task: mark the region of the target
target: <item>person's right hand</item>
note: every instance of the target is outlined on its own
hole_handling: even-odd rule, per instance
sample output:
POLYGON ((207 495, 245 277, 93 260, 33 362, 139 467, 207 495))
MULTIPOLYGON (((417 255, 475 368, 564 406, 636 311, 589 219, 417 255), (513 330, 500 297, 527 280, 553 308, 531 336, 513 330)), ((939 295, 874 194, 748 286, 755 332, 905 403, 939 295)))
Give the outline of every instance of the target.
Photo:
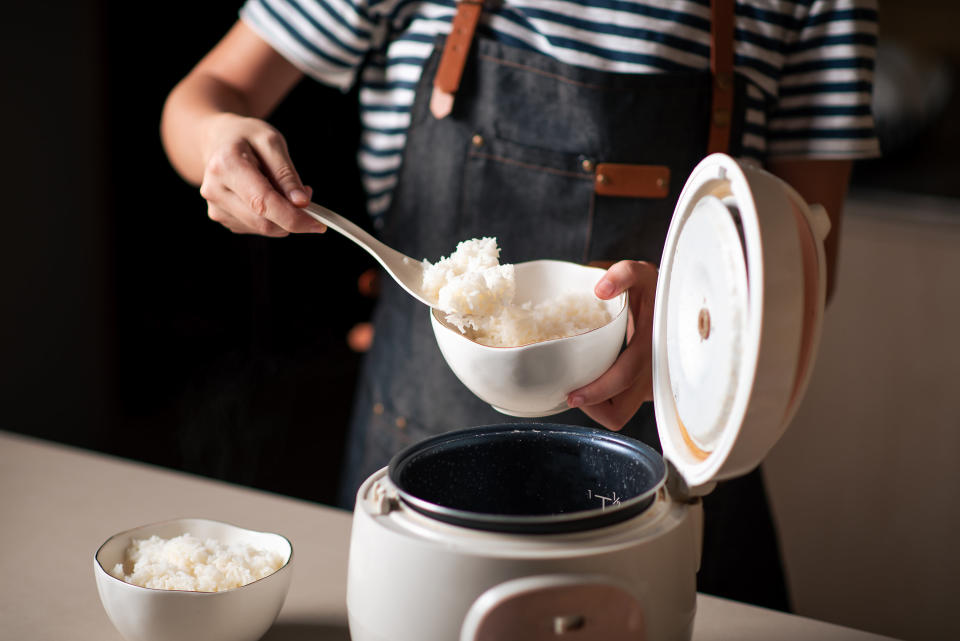
POLYGON ((290 158, 285 139, 276 129, 263 120, 226 113, 208 117, 203 143, 204 171, 200 192, 208 204, 208 217, 236 233, 281 237, 294 233, 320 233, 326 231, 326 226, 312 219, 299 208, 308 204, 312 195, 312 188, 304 186, 290 158))

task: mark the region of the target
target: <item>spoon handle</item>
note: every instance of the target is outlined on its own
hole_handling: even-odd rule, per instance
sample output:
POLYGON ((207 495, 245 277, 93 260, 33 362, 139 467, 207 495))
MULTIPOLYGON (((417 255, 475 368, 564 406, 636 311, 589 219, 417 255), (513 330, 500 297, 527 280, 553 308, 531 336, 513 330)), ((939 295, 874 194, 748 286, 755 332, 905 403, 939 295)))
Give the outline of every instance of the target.
POLYGON ((385 251, 395 251, 379 241, 359 226, 342 216, 326 208, 311 202, 303 209, 308 215, 345 236, 366 250, 375 258, 380 259, 379 254, 385 251))
POLYGON ((420 292, 420 284, 422 277, 422 264, 381 242, 356 224, 340 215, 322 206, 311 202, 302 210, 311 217, 343 235, 364 249, 380 263, 390 276, 400 284, 406 291, 425 304, 432 306, 431 302, 425 300, 420 292))

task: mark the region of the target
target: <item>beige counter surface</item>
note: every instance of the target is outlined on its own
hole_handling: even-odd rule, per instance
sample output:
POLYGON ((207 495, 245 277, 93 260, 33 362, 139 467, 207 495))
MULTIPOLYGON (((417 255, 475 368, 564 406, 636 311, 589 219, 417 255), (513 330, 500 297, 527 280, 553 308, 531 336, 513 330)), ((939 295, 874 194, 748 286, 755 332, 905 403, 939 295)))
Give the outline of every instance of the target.
MULTIPOLYGON (((7 433, 0 432, 0 629, 3 641, 122 641, 101 607, 93 579, 92 556, 100 544, 112 534, 138 525, 180 517, 202 517, 230 522, 245 527, 282 533, 292 541, 297 556, 292 585, 280 616, 263 641, 347 641, 345 598, 350 514, 341 510, 7 433)), ((883 637, 699 594, 696 641, 809 640, 876 641, 883 637)))

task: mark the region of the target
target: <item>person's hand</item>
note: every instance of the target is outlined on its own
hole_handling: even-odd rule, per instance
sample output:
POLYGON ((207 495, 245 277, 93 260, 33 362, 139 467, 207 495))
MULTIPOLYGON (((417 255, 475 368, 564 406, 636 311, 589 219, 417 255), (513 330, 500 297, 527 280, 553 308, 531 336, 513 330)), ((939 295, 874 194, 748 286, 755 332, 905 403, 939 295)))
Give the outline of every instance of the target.
POLYGON ((625 425, 643 403, 652 399, 652 335, 653 311, 658 272, 652 263, 633 261, 621 261, 611 266, 595 286, 595 294, 602 299, 610 299, 627 290, 630 306, 627 333, 627 345, 612 366, 595 381, 570 393, 567 399, 568 405, 579 408, 590 417, 608 429, 619 430, 625 425))
POLYGON ((203 154, 206 161, 200 193, 208 203, 208 217, 236 233, 255 234, 282 238, 290 233, 323 232, 327 226, 312 219, 299 208, 308 205, 313 190, 303 185, 289 155, 285 139, 277 130, 263 120, 224 113, 208 118, 203 144, 203 154))

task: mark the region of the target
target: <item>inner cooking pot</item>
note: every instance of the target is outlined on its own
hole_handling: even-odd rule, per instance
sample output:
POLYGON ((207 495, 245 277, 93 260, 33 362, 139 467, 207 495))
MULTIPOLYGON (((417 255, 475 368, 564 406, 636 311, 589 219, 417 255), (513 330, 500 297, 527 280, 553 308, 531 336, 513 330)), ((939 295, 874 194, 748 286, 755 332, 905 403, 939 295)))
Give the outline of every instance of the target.
POLYGON ((665 462, 654 449, 634 439, 605 430, 554 424, 506 424, 453 431, 421 441, 396 454, 389 464, 389 478, 398 490, 399 498, 412 509, 440 521, 471 528, 503 532, 542 534, 580 531, 614 524, 635 516, 649 507, 666 478, 665 462))

